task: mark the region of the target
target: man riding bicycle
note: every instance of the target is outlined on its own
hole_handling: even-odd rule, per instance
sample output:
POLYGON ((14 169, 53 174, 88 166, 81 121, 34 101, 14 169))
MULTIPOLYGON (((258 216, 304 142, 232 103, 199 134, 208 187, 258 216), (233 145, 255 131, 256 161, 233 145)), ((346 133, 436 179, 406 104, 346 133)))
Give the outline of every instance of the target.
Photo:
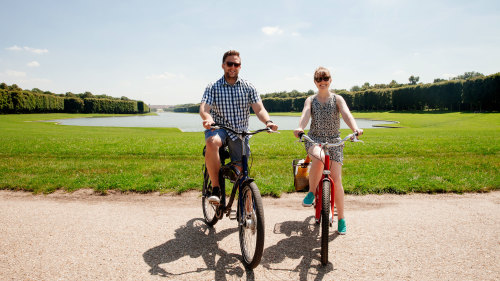
MULTIPOLYGON (((214 190, 208 200, 212 204, 220 204, 219 172, 220 166, 219 148, 227 145, 229 148, 231 161, 236 163, 241 162, 242 150, 241 140, 231 132, 221 129, 212 129, 211 125, 216 123, 224 125, 233 129, 238 132, 247 131, 251 106, 259 120, 274 131, 278 130, 278 126, 271 121, 268 114, 256 89, 251 83, 239 77, 238 75, 241 68, 241 59, 238 51, 230 50, 225 53, 222 61, 223 77, 207 86, 202 98, 199 112, 202 119, 205 130, 205 140, 206 144, 205 159, 206 167, 214 190)), ((250 151, 247 137, 244 141, 248 151, 250 151)))

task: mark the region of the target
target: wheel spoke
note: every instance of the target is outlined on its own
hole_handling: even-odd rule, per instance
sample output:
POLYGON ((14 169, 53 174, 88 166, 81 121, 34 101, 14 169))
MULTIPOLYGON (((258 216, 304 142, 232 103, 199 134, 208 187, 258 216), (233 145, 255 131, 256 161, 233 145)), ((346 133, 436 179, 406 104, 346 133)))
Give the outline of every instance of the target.
POLYGON ((207 170, 205 168, 204 177, 203 189, 202 194, 203 194, 202 199, 202 208, 204 216, 206 222, 209 226, 213 226, 218 221, 217 214, 217 206, 214 205, 208 202, 208 197, 211 193, 212 191, 212 187, 211 182, 209 178, 207 170))
POLYGON ((242 190, 242 201, 240 206, 243 210, 239 228, 240 236, 240 243, 244 261, 249 268, 255 268, 260 262, 262 256, 264 241, 264 221, 262 203, 258 189, 254 183, 245 186, 242 190))
POLYGON ((245 247, 245 251, 246 251, 245 255, 250 258, 252 257, 255 250, 255 242, 256 238, 255 231, 256 227, 257 219, 255 215, 254 206, 252 198, 252 194, 250 189, 247 189, 244 195, 244 210, 243 214, 244 219, 243 224, 243 228, 245 239, 244 238, 245 247))

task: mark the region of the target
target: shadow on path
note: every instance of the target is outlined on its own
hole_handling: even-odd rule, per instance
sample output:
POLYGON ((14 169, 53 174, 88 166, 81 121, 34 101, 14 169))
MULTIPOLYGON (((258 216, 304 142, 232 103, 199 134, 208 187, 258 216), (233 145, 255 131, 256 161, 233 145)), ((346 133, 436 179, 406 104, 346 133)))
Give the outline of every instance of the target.
MULTIPOLYGON (((226 280, 226 274, 233 277, 237 276, 241 278, 246 272, 246 280, 254 280, 254 276, 253 271, 245 268, 241 261, 241 258, 239 254, 228 253, 218 247, 217 243, 238 230, 237 228, 226 229, 218 232, 212 227, 207 226, 202 219, 197 218, 188 221, 185 226, 182 226, 175 231, 175 238, 148 250, 143 255, 144 260, 150 267, 149 272, 153 275, 157 275, 165 277, 174 277, 198 272, 209 271, 215 271, 215 280, 226 280), (196 269, 178 273, 169 272, 160 266, 162 264, 168 264, 178 260, 184 257, 197 258, 201 256, 205 265, 193 260, 193 264, 197 263, 201 266, 196 269), (216 262, 217 255, 219 257, 216 262)), ((176 267, 176 272, 182 271, 182 268, 176 267)))
MULTIPOLYGON (((270 270, 291 271, 298 272, 300 280, 310 280, 307 275, 316 274, 315 280, 322 280, 325 275, 334 269, 331 262, 324 266, 321 265, 320 249, 320 225, 315 223, 315 216, 311 216, 302 221, 288 221, 281 223, 277 223, 274 227, 274 234, 284 234, 288 237, 278 242, 276 245, 266 248, 263 255, 262 265, 266 268, 270 270), (300 262, 294 269, 286 268, 279 268, 279 264, 283 262, 287 258, 295 260, 300 260, 300 262), (272 265, 275 263, 278 267, 272 265), (317 272, 312 272, 312 269, 317 272)), ((337 238, 339 234, 330 232, 329 239, 330 242, 337 238)))

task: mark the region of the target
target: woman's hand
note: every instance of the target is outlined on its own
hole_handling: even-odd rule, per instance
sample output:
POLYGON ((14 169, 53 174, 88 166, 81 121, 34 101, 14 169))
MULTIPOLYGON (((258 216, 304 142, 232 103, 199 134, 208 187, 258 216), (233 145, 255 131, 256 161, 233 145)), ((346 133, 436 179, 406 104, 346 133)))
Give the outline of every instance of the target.
POLYGON ((299 134, 302 133, 304 133, 304 130, 302 128, 298 128, 293 131, 293 132, 296 138, 299 138, 299 134))
MULTIPOLYGON (((352 132, 357 133, 357 137, 355 138, 357 138, 363 134, 363 129, 356 129, 352 132)), ((354 138, 351 138, 352 141, 354 138)))

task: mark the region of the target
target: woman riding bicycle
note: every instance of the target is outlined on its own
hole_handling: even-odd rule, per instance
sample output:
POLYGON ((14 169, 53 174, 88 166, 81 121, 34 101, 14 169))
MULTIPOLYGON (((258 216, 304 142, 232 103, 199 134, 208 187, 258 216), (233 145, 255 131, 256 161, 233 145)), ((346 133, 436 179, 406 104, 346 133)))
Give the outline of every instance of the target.
MULTIPOLYGON (((362 135, 364 130, 358 128, 357 124, 348 107, 344 99, 339 95, 330 92, 329 88, 332 80, 329 70, 323 67, 318 67, 314 74, 314 81, 319 93, 315 95, 311 96, 306 99, 299 123, 299 127, 294 130, 294 135, 299 138, 299 133, 303 132, 312 116, 311 124, 308 136, 316 142, 325 142, 334 143, 340 141, 340 113, 344 121, 352 131, 362 135)), ((330 158, 330 172, 334 182, 335 190, 335 204, 337 207, 338 219, 338 231, 341 235, 346 233, 346 225, 344 213, 344 193, 342 181, 343 145, 329 148, 330 158)), ((316 189, 322 175, 324 158, 324 154, 319 146, 306 142, 306 152, 309 154, 312 161, 309 173, 309 190, 302 203, 306 207, 310 206, 314 203, 316 189)))

